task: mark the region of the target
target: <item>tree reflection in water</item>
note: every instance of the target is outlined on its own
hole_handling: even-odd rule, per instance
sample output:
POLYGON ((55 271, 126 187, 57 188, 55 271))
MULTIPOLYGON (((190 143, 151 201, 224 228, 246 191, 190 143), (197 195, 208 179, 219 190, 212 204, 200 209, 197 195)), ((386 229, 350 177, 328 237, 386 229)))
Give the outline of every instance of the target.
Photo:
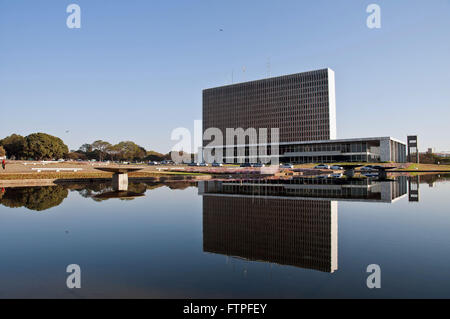
POLYGON ((39 187, 31 187, 9 188, 5 189, 0 198, 0 203, 5 206, 12 208, 25 207, 31 210, 39 211, 43 211, 61 204, 68 195, 68 190, 62 186, 56 185, 57 186, 39 187))
POLYGON ((98 202, 113 198, 117 198, 121 200, 132 200, 136 197, 144 196, 146 191, 166 186, 172 189, 186 189, 184 188, 195 186, 195 182, 190 182, 179 181, 175 182, 159 183, 154 182, 142 183, 130 183, 128 189, 127 196, 112 196, 113 190, 110 183, 65 183, 60 185, 50 186, 6 188, 0 188, 0 204, 7 207, 14 208, 25 207, 31 210, 38 211, 43 211, 51 208, 60 205, 68 195, 70 191, 75 191, 85 198, 90 198, 98 202))

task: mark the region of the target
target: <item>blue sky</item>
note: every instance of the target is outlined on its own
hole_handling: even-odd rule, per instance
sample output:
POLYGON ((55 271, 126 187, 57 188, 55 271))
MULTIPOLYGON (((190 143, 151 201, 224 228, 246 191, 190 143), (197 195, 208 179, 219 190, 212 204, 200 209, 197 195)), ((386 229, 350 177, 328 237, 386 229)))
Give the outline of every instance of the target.
POLYGON ((169 140, 172 130, 177 127, 193 128, 193 121, 201 119, 202 89, 231 83, 233 73, 234 83, 267 77, 269 59, 271 76, 276 76, 329 67, 336 72, 338 138, 378 136, 393 136, 406 142, 406 134, 419 134, 420 148, 433 147, 437 150, 450 150, 450 0, 417 1, 409 0, 383 1, 318 1, 240 0, 168 1, 46 0, 36 1, 0 0, 0 138, 15 132, 24 135, 39 131, 59 136, 74 150, 82 144, 100 139, 116 143, 123 140, 132 140, 149 149, 166 152, 177 142, 169 140), (82 29, 68 29, 66 25, 66 6, 77 3, 82 9, 82 29), (369 29, 366 25, 366 8, 372 2, 381 6, 381 29, 369 29))

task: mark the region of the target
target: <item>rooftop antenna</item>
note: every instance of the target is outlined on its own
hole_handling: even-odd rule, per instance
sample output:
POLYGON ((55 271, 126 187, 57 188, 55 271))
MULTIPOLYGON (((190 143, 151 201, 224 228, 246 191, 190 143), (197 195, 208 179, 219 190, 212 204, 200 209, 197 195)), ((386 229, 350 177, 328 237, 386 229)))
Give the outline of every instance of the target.
POLYGON ((244 79, 243 80, 245 81, 245 76, 246 68, 244 65, 242 68, 243 73, 243 77, 244 79))
POLYGON ((232 70, 231 77, 231 82, 233 85, 234 81, 234 70, 232 70))
POLYGON ((267 62, 267 74, 269 78, 271 75, 271 64, 270 57, 268 57, 267 62))

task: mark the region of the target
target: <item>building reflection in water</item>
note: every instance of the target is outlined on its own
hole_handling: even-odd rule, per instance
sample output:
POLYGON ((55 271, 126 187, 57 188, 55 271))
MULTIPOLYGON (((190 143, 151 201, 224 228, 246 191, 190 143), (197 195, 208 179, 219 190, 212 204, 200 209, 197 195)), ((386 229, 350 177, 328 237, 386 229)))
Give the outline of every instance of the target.
POLYGON ((414 176, 411 176, 408 181, 408 187, 409 201, 412 202, 418 202, 419 200, 419 192, 420 176, 418 175, 414 176))
POLYGON ((393 181, 378 182, 367 179, 355 179, 347 180, 302 178, 289 180, 210 181, 199 182, 199 194, 203 196, 203 251, 255 261, 261 261, 317 270, 331 273, 338 269, 338 200, 353 201, 381 202, 390 203, 407 195, 407 177, 400 177, 393 181))

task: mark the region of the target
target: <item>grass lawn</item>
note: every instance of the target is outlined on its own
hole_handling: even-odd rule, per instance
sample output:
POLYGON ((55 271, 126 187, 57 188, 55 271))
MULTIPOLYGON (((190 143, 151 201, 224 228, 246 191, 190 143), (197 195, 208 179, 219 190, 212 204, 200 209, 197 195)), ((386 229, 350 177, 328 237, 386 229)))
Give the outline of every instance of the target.
POLYGON ((446 165, 428 164, 421 164, 413 163, 406 168, 406 170, 446 170, 450 171, 450 165, 446 165))

